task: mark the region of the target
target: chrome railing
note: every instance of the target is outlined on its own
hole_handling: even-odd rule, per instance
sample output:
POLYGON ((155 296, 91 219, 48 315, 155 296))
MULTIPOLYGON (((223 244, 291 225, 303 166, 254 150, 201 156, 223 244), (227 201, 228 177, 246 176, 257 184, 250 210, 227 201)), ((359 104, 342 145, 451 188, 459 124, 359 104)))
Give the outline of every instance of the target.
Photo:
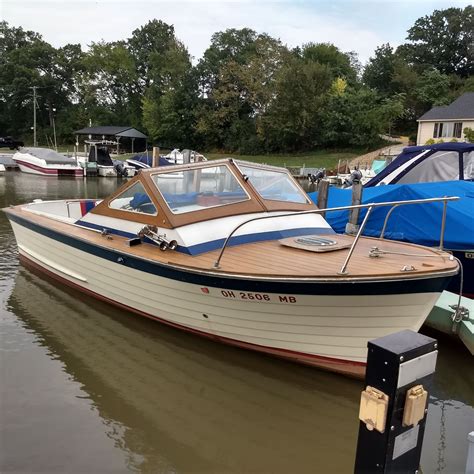
POLYGON ((441 226, 440 241, 439 249, 443 250, 447 208, 447 202, 459 200, 459 197, 453 196, 452 197, 432 198, 412 200, 383 202, 384 203, 370 203, 357 205, 337 207, 304 211, 294 211, 282 214, 261 216, 249 219, 237 225, 230 233, 225 240, 217 259, 214 264, 214 268, 220 268, 220 263, 230 240, 240 228, 249 223, 261 220, 309 214, 320 214, 324 212, 330 212, 357 209, 363 209, 367 208, 368 210, 349 249, 348 254, 338 274, 344 275, 347 274, 347 268, 356 246, 362 234, 373 208, 381 207, 392 206, 385 219, 380 238, 383 239, 388 219, 395 208, 402 205, 419 204, 444 202, 441 226))

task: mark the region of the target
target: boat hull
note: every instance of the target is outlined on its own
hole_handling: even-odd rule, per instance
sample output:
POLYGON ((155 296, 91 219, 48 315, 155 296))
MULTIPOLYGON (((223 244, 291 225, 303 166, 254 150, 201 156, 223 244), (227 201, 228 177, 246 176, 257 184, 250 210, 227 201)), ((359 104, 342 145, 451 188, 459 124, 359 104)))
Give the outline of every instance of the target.
POLYGON ((366 282, 356 285, 352 282, 311 282, 269 281, 212 275, 169 266, 146 260, 90 243, 10 215, 10 219, 18 244, 21 259, 57 279, 88 294, 138 314, 190 332, 229 344, 266 353, 353 376, 363 376, 365 369, 367 341, 404 329, 418 330, 449 280, 448 276, 439 275, 411 281, 366 282))
POLYGON ((38 164, 16 159, 15 160, 19 167, 21 171, 25 173, 38 175, 45 176, 64 176, 79 177, 83 177, 84 173, 82 168, 78 167, 61 167, 43 166, 38 164))

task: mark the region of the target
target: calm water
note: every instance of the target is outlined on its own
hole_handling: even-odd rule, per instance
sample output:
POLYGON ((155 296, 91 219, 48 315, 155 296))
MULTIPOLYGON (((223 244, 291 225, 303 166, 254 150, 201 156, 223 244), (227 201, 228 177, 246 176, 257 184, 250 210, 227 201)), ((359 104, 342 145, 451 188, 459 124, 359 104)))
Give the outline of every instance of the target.
MULTIPOLYGON (((197 338, 140 318, 93 300, 42 277, 19 265, 14 237, 4 215, 0 212, 0 472, 53 472, 246 473, 352 472, 358 426, 358 404, 362 382, 299 366, 197 338)), ((451 473, 464 472, 467 449, 467 433, 474 429, 474 380, 473 359, 462 347, 440 338, 440 355, 435 383, 431 395, 422 462, 425 473, 436 472, 451 473)), ((77 180, 36 177, 10 172, 0 178, 0 207, 29 201, 35 198, 103 197, 115 189, 119 183, 113 179, 77 180)))

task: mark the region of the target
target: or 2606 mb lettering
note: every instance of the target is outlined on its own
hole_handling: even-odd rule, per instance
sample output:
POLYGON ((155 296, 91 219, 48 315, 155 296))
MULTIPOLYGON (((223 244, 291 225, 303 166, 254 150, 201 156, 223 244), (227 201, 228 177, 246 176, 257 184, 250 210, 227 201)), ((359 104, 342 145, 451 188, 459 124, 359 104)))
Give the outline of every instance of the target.
MULTIPOLYGON (((229 290, 221 290, 221 294, 223 297, 230 298, 253 301, 272 301, 272 297, 268 294, 263 293, 243 292, 236 292, 229 290)), ((292 296, 284 295, 274 295, 274 299, 278 298, 277 301, 284 303, 296 303, 296 297, 292 296)))

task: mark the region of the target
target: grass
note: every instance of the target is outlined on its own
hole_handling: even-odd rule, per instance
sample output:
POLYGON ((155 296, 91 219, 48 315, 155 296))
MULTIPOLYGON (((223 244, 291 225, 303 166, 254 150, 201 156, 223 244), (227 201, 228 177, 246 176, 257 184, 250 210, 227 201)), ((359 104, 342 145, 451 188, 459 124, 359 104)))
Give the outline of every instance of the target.
POLYGON ((295 167, 300 167, 323 168, 329 169, 336 168, 339 161, 343 162, 347 160, 349 161, 355 157, 364 153, 364 151, 354 150, 343 151, 325 150, 312 151, 314 152, 290 154, 253 155, 244 155, 230 154, 212 153, 204 154, 207 158, 212 160, 221 158, 230 157, 237 159, 259 163, 263 163, 276 166, 295 167))

